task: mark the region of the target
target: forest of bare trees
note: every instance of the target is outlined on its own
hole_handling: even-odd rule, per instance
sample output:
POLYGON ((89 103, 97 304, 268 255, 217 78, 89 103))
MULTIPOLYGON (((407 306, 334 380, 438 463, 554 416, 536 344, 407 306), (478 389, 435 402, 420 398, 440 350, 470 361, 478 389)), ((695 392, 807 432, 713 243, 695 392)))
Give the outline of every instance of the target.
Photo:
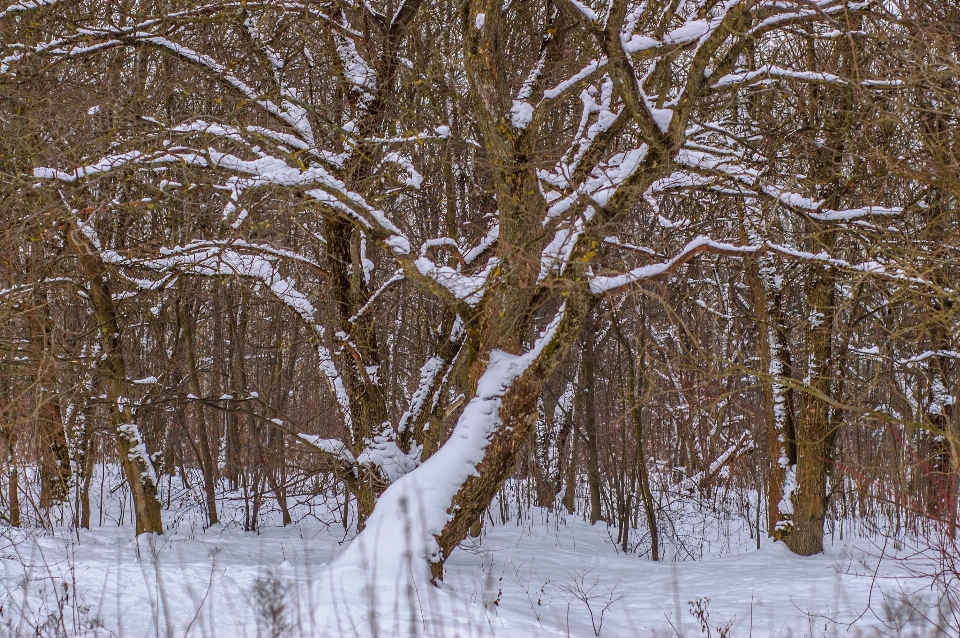
POLYGON ((752 535, 776 537, 798 555, 816 555, 841 521, 855 521, 882 534, 955 535, 960 481, 960 174, 960 7, 946 0, 611 0, 369 0, 226 1, 10 0, 0 8, 0 357, 1 522, 14 527, 91 526, 91 480, 96 466, 122 466, 137 533, 166 531, 160 484, 200 482, 207 525, 216 524, 225 499, 242 499, 245 530, 256 531, 267 507, 291 523, 293 503, 321 490, 342 490, 344 526, 388 526, 411 492, 423 493, 422 558, 434 579, 462 540, 478 535, 504 485, 523 485, 518 504, 568 510, 607 525, 616 545, 658 561, 672 534, 665 493, 728 501, 743 493, 752 535))

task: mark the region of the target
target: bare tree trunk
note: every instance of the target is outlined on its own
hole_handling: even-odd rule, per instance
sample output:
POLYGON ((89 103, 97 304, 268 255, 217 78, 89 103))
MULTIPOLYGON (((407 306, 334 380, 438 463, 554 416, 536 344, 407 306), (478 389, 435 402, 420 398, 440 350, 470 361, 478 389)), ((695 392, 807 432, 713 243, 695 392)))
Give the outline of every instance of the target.
MULTIPOLYGON (((366 444, 387 421, 386 401, 378 381, 380 358, 374 323, 370 315, 364 314, 353 320, 370 298, 365 275, 360 234, 347 222, 329 215, 324 217, 328 259, 334 298, 337 304, 340 329, 347 338, 341 351, 339 367, 346 383, 351 400, 349 417, 352 425, 350 437, 355 457, 360 454, 366 444)), ((362 530, 375 505, 377 497, 387 485, 374 470, 369 468, 359 468, 361 475, 358 480, 348 483, 356 498, 358 515, 357 530, 362 530)))
POLYGON ((95 463, 94 453, 95 447, 94 433, 91 418, 87 416, 84 423, 85 432, 84 441, 83 464, 83 473, 82 484, 79 489, 79 493, 80 518, 79 525, 81 529, 90 529, 91 506, 90 501, 90 490, 95 463))
POLYGON ((646 325, 642 326, 640 333, 640 356, 636 356, 626 337, 621 331, 618 319, 615 315, 611 314, 614 330, 628 359, 627 374, 627 402, 630 407, 634 428, 636 465, 639 491, 644 508, 647 527, 651 540, 651 557, 653 561, 659 561, 659 534, 645 450, 643 419, 643 409, 649 387, 648 368, 646 353, 646 325), (638 363, 640 368, 639 385, 636 368, 638 363))
POLYGON ((56 377, 51 339, 51 319, 46 300, 34 295, 31 300, 32 306, 30 329, 32 351, 36 364, 36 401, 35 412, 38 433, 37 446, 39 462, 40 495, 39 502, 40 508, 48 508, 55 503, 61 502, 67 497, 71 476, 71 468, 69 454, 57 392, 50 387, 56 377))
POLYGON ((157 480, 153 464, 139 430, 134 421, 128 391, 128 381, 113 300, 105 280, 105 268, 100 254, 81 228, 74 222, 67 234, 67 241, 76 256, 82 272, 89 284, 89 296, 99 326, 103 358, 99 367, 105 381, 119 456, 131 493, 135 511, 137 536, 144 533, 163 533, 161 510, 157 495, 157 480))
POLYGON ((580 398, 580 414, 583 420, 584 441, 586 445, 587 475, 590 498, 590 524, 594 524, 602 519, 601 502, 601 482, 598 451, 597 428, 595 364, 595 350, 597 346, 596 332, 597 326, 592 310, 584 328, 582 343, 580 398))
POLYGON ((203 407, 200 399, 203 395, 200 383, 195 351, 195 340, 192 321, 186 301, 181 299, 179 310, 180 314, 181 328, 184 333, 184 344, 189 384, 192 393, 197 399, 192 404, 196 418, 201 470, 203 475, 205 497, 209 525, 214 525, 218 523, 218 516, 216 494, 216 477, 217 467, 211 450, 203 407))
MULTIPOLYGON (((549 386, 541 393, 543 432, 536 442, 535 450, 536 490, 538 506, 552 509, 556 495, 556 483, 551 475, 551 465, 550 450, 557 435, 557 449, 561 444, 557 433, 558 425, 556 417, 558 400, 556 394, 549 386)), ((556 460, 559 467, 560 459, 560 453, 558 452, 556 460)))
MULTIPOLYGON (((443 562, 468 532, 470 526, 480 517, 515 467, 525 443, 536 424, 538 399, 545 381, 579 338, 585 318, 592 308, 585 296, 571 294, 565 301, 565 312, 547 349, 509 386, 501 400, 499 412, 501 423, 487 446, 482 460, 476 465, 476 474, 467 478, 454 497, 450 507, 451 517, 438 537, 439 559, 431 567, 436 578, 442 576, 443 562)), ((508 265, 504 269, 505 289, 488 291, 493 301, 484 307, 484 314, 476 335, 479 352, 488 353, 496 349, 512 352, 522 351, 522 338, 531 319, 530 304, 535 303, 520 281, 509 282, 511 278, 522 276, 508 265)), ((488 362, 475 358, 469 365, 470 387, 475 389, 488 362)), ((526 270, 530 264, 523 264, 524 275, 535 281, 536 271, 526 270)))
POLYGON ((831 427, 829 397, 831 397, 832 367, 831 363, 834 314, 834 271, 812 266, 808 271, 808 287, 807 298, 809 317, 806 345, 808 358, 807 373, 809 387, 801 394, 800 417, 797 429, 797 450, 796 489, 793 494, 792 529, 786 537, 786 543, 793 552, 802 555, 810 555, 823 552, 823 528, 828 502, 826 490, 829 465, 832 461, 835 432, 831 427))
POLYGON ((8 496, 9 506, 8 519, 10 527, 21 527, 21 516, 19 496, 19 477, 15 451, 17 430, 12 425, 0 426, 0 441, 2 441, 2 452, 5 458, 8 475, 8 496))
MULTIPOLYGON (((831 419, 831 401, 835 398, 834 378, 836 371, 833 348, 836 314, 835 305, 837 269, 811 264, 806 267, 806 322, 805 349, 807 358, 805 388, 801 395, 796 431, 797 454, 796 489, 792 494, 792 526, 784 541, 793 552, 803 556, 823 552, 823 532, 828 503, 827 482, 834 455, 834 444, 837 432, 831 419)), ((854 180, 842 175, 840 166, 853 126, 853 94, 849 84, 837 89, 808 86, 808 119, 827 118, 825 141, 819 145, 813 161, 813 173, 823 187, 822 196, 825 207, 836 209, 854 180)), ((808 250, 834 255, 837 247, 837 229, 828 222, 824 225, 809 218, 804 224, 808 250)), ((849 38, 840 38, 832 54, 843 76, 852 77, 855 55, 849 38)), ((807 43, 808 65, 812 71, 818 68, 815 45, 812 39, 807 43)))
MULTIPOLYGON (((785 538, 791 525, 790 502, 797 462, 797 452, 794 427, 793 389, 783 380, 790 378, 792 365, 782 311, 782 291, 772 258, 762 257, 746 266, 747 278, 753 299, 754 318, 757 324, 760 362, 759 371, 767 438, 768 454, 767 473, 768 535, 778 539, 785 538)), ((760 237, 753 227, 751 235, 760 237)))
POLYGON ((572 417, 571 419, 572 429, 571 444, 571 448, 566 470, 565 475, 564 493, 562 503, 569 514, 573 514, 575 510, 577 471, 580 432, 572 417))
MULTIPOLYGON (((243 302, 245 294, 241 287, 238 293, 231 286, 224 289, 228 309, 229 349, 229 359, 230 365, 228 379, 227 394, 232 395, 247 393, 247 384, 245 363, 246 315, 246 308, 243 302)), ((227 428, 226 469, 229 476, 237 478, 247 470, 242 464, 242 435, 247 425, 247 419, 242 413, 228 406, 226 414, 227 428)))

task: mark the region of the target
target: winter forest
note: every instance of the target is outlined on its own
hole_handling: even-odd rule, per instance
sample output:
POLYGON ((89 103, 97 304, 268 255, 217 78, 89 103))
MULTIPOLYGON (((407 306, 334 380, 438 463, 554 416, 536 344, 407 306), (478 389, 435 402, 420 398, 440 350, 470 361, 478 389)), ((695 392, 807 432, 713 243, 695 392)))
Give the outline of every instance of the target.
POLYGON ((574 636, 955 636, 960 634, 960 408, 960 6, 947 0, 3 0, 0 17, 0 637, 574 636))

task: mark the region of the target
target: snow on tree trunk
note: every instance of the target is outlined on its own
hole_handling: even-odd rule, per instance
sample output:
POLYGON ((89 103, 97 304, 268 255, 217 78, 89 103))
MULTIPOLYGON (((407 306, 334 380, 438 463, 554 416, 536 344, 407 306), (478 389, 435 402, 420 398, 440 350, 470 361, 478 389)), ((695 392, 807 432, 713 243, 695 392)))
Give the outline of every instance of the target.
POLYGON ((94 237, 89 236, 80 222, 74 221, 67 235, 67 240, 77 259, 89 286, 89 295, 99 327, 103 359, 99 367, 107 389, 107 398, 110 404, 112 423, 116 433, 115 439, 121 464, 131 492, 136 516, 136 534, 163 533, 161 510, 157 495, 157 478, 150 455, 133 415, 128 393, 128 381, 120 338, 120 330, 113 301, 105 279, 105 269, 94 237))
POLYGON ((401 477, 382 493, 364 529, 332 565, 333 573, 361 571, 370 574, 372 579, 393 585, 399 575, 409 572, 415 581, 426 584, 439 573, 433 566, 440 566, 449 548, 442 547, 440 537, 451 518, 451 504, 470 476, 477 476, 477 467, 485 458, 492 438, 504 422, 503 407, 505 397, 556 338, 564 313, 562 308, 530 350, 519 356, 496 350, 489 353, 485 369, 478 382, 474 398, 467 404, 448 440, 434 454, 415 470, 401 477))

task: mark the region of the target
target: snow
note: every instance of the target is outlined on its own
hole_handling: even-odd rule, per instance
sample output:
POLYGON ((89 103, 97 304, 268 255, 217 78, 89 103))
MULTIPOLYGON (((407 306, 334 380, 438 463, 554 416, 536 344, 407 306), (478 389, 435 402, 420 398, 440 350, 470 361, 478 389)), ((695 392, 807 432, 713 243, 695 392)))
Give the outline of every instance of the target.
POLYGON ((796 79, 809 82, 829 83, 845 85, 846 81, 834 74, 796 71, 768 64, 752 71, 742 71, 724 76, 713 85, 719 87, 744 84, 748 84, 766 78, 775 78, 796 79))
POLYGON ((56 169, 44 167, 36 167, 33 172, 34 176, 41 179, 56 179, 61 181, 72 182, 97 174, 111 171, 136 160, 143 155, 139 150, 106 157, 93 164, 77 168, 72 171, 61 171, 56 169))
POLYGON ((416 420, 422 413, 429 397, 429 392, 437 376, 443 368, 443 361, 441 357, 432 356, 424 363, 420 370, 420 381, 410 401, 410 405, 408 409, 399 420, 397 430, 404 433, 411 422, 416 420))
POLYGON ((347 36, 338 35, 335 37, 337 50, 342 62, 346 78, 353 84, 355 88, 363 94, 365 99, 372 99, 372 93, 376 88, 376 73, 360 55, 353 40, 347 36))
POLYGON ((337 458, 352 465, 357 461, 352 453, 347 449, 343 442, 338 439, 324 438, 314 435, 299 433, 297 436, 311 446, 316 448, 337 458))
POLYGON ((835 211, 830 210, 817 213, 811 213, 811 217, 823 221, 847 221, 873 215, 879 215, 894 216, 899 215, 903 212, 903 208, 867 207, 835 211))
MULTIPOLYGON (((265 596, 272 593, 292 636, 405 637, 590 638, 604 604, 613 601, 604 613, 599 637, 702 635, 690 604, 706 598, 712 627, 732 622, 730 636, 832 636, 937 634, 908 605, 935 618, 937 593, 923 574, 937 567, 936 555, 907 543, 895 552, 883 539, 826 540, 825 554, 800 558, 766 537, 759 544, 735 527, 698 529, 695 518, 679 517, 675 524, 703 539, 702 553, 692 558, 668 545, 667 560, 657 563, 615 547, 605 524, 589 525, 580 516, 534 508, 521 515, 493 504, 480 539, 466 541, 448 560, 444 582, 438 587, 401 578, 382 580, 379 563, 369 562, 350 573, 337 567, 356 539, 334 520, 342 493, 325 493, 292 507, 295 523, 282 527, 274 510, 257 532, 242 532, 243 498, 222 500, 221 524, 203 529, 200 489, 184 490, 177 479, 161 482, 161 500, 173 492, 164 536, 136 538, 128 515, 120 522, 119 468, 108 466, 100 512, 100 476, 93 478, 93 530, 59 528, 40 534, 0 527, 0 588, 4 628, 38 625, 60 612, 65 632, 54 635, 146 638, 161 635, 195 637, 272 635, 263 609, 265 596), (71 597, 63 599, 63 582, 71 597)), ((525 485, 511 481, 503 494, 521 498, 525 485)), ((941 635, 956 635, 955 619, 945 627, 941 635)), ((700 509, 688 498, 690 516, 700 509)))
POLYGON ((512 104, 510 113, 511 117, 511 122, 514 127, 520 129, 525 129, 529 124, 533 116, 533 107, 529 102, 518 100, 514 100, 512 104))
POLYGON ((712 30, 712 25, 708 21, 701 19, 689 21, 682 26, 666 34, 664 38, 664 42, 670 44, 680 44, 695 41, 699 39, 712 30))
POLYGON ((157 485, 157 477, 153 464, 141 435, 140 431, 137 425, 133 423, 126 423, 117 425, 117 430, 127 441, 129 446, 128 459, 141 468, 141 478, 148 480, 152 485, 157 485))
POLYGON ((596 23, 598 19, 597 13, 593 9, 582 3, 577 0, 569 0, 570 4, 574 6, 588 21, 596 23))
POLYGON ((688 260, 690 256, 706 248, 747 255, 751 254, 757 250, 757 246, 741 246, 715 241, 705 236, 698 236, 686 244, 684 248, 678 252, 676 256, 664 262, 651 264, 636 268, 627 273, 608 276, 595 276, 590 281, 590 290, 595 294, 601 294, 624 287, 639 281, 657 277, 669 272, 678 265, 688 260))
POLYGON ((657 48, 661 46, 660 42, 650 37, 637 34, 633 34, 629 40, 623 43, 624 50, 628 53, 637 53, 646 50, 657 48))
POLYGON ((591 75, 606 65, 608 61, 606 57, 601 57, 590 62, 580 71, 569 78, 561 82, 552 88, 544 91, 543 95, 545 99, 554 99, 561 96, 565 91, 591 75))
POLYGON ((12 4, 2 11, 0 11, 0 19, 11 13, 27 11, 31 9, 52 5, 58 3, 60 0, 23 0, 23 1, 12 4))
POLYGON ((371 440, 367 441, 367 445, 363 452, 358 456, 356 461, 358 465, 371 465, 379 468, 388 482, 393 483, 414 470, 420 465, 421 448, 414 443, 411 447, 410 453, 404 453, 397 444, 392 430, 387 423, 383 431, 371 440))
POLYGON ((425 276, 429 277, 444 287, 456 298, 462 301, 471 307, 477 307, 486 289, 485 285, 490 273, 496 267, 498 260, 494 257, 490 258, 484 270, 472 275, 466 275, 449 266, 437 264, 425 255, 415 260, 414 264, 418 271, 425 276))
POLYGON ((416 169, 411 161, 397 153, 393 152, 385 154, 383 161, 395 163, 400 166, 409 174, 405 180, 405 184, 419 190, 423 180, 422 176, 416 169))

